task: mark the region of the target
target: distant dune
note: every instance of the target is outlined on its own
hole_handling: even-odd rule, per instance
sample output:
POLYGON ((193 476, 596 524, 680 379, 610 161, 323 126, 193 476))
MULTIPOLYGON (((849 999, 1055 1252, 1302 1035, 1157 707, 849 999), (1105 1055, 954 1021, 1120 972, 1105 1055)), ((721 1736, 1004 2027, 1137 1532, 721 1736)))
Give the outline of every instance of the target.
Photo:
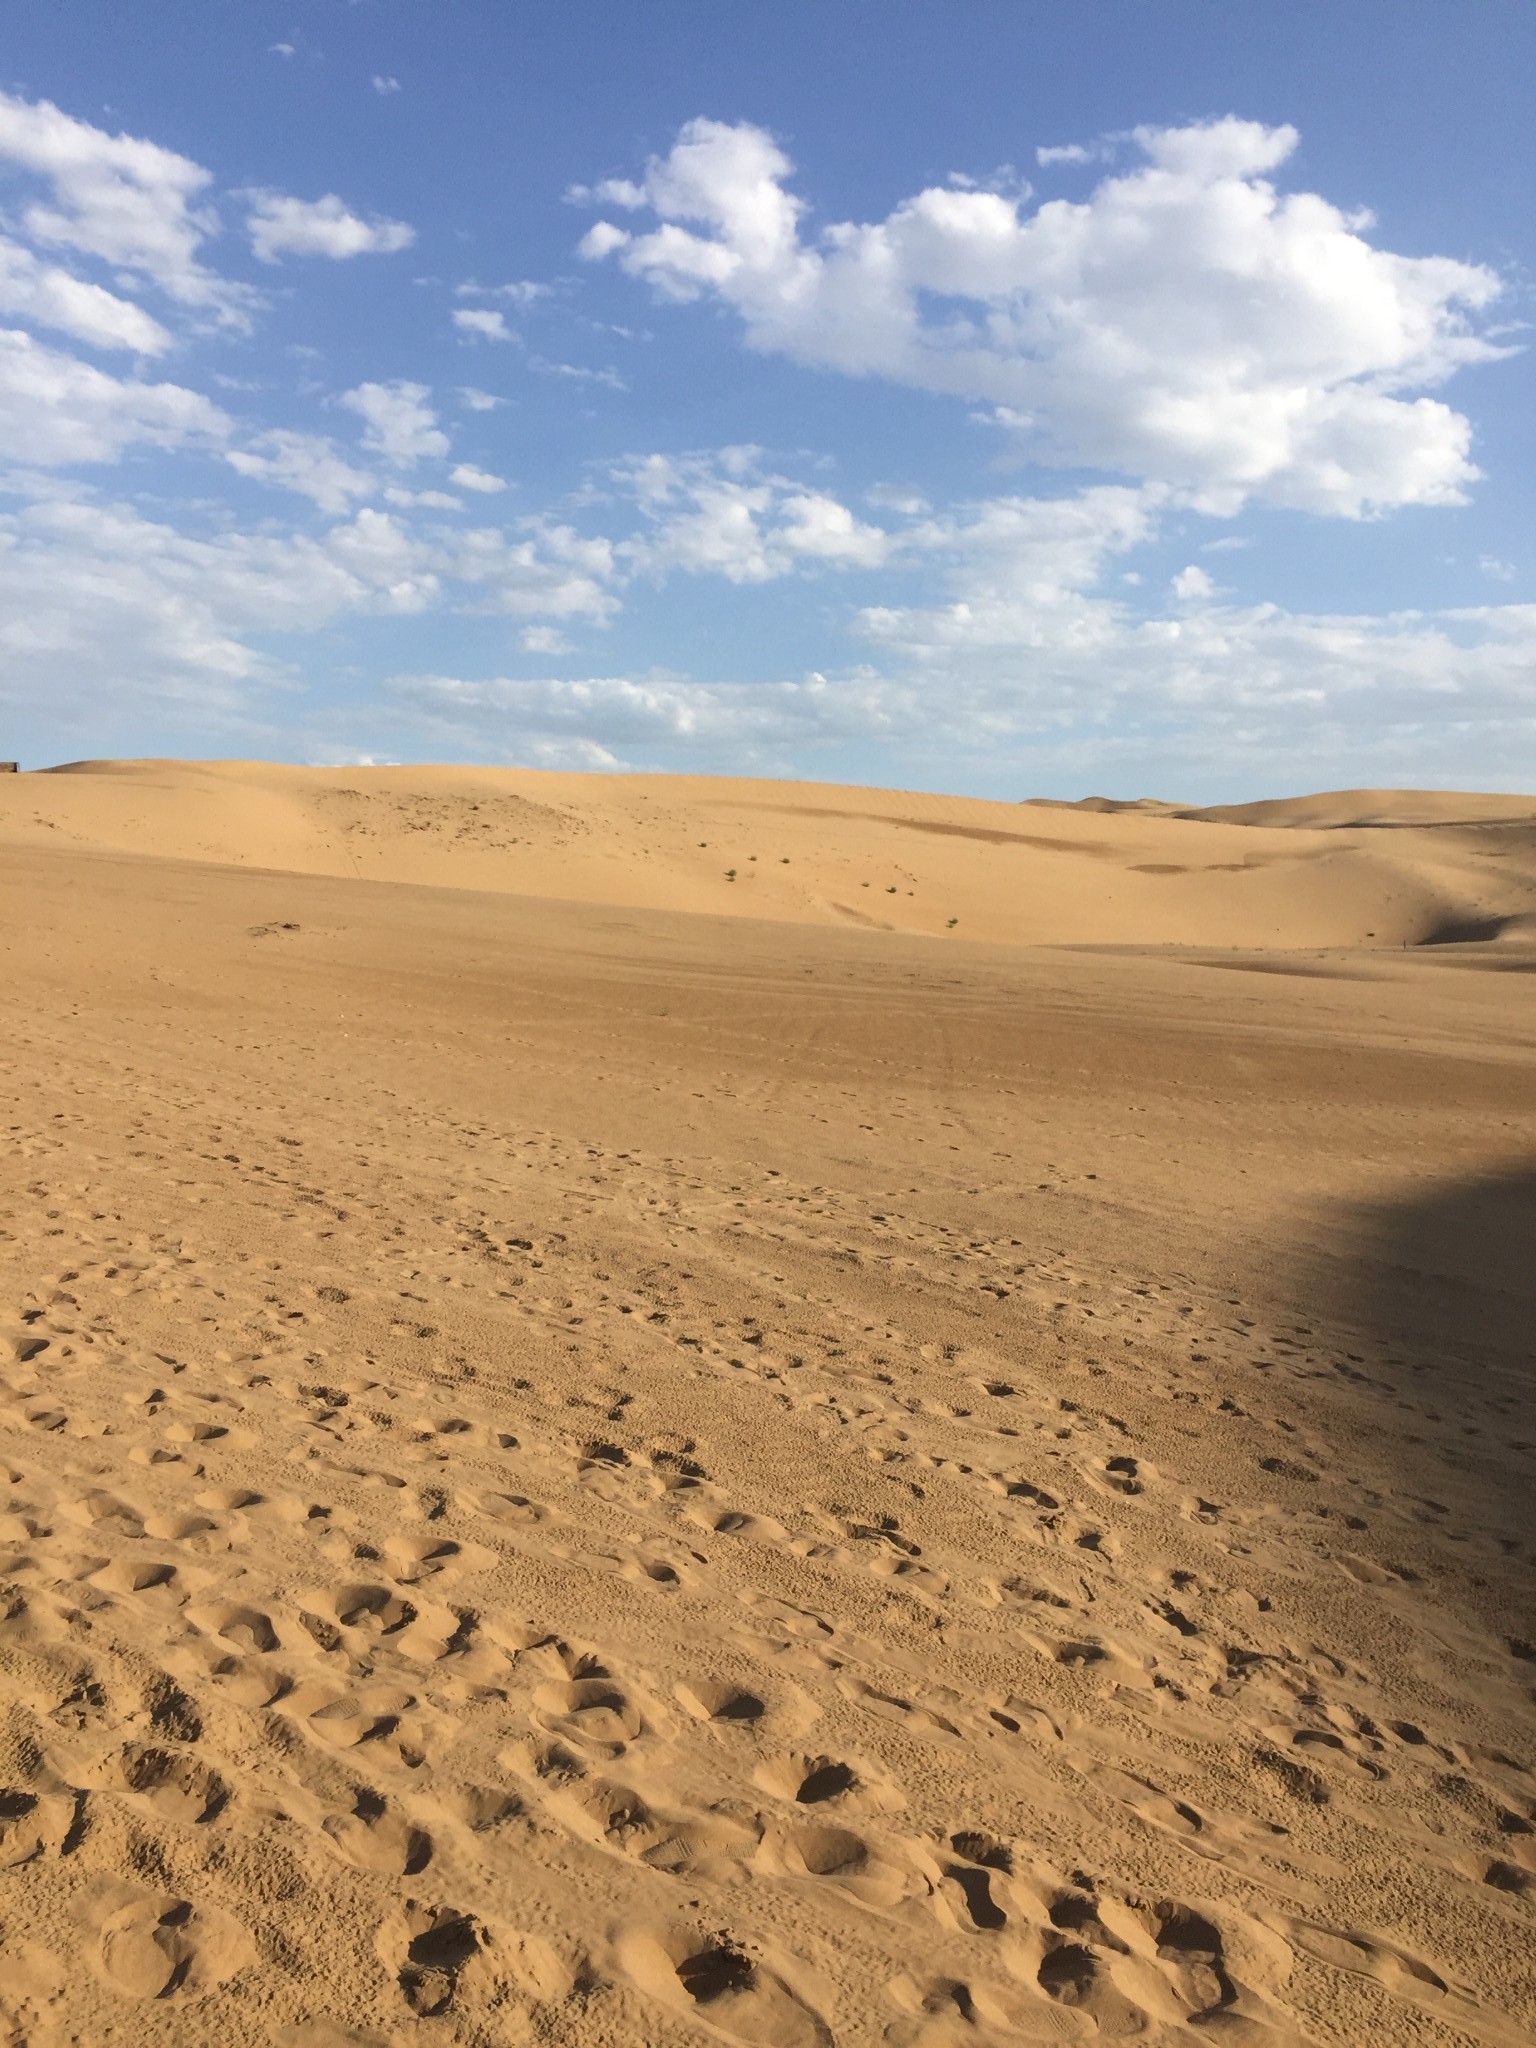
POLYGON ((992 943, 1387 947, 1536 934, 1536 799, 1412 791, 1356 791, 1198 810, 1155 801, 1018 804, 819 784, 652 775, 585 775, 470 767, 301 768, 246 762, 96 761, 0 781, 0 845, 44 844, 301 873, 790 922, 960 936, 992 943))
POLYGON ((1101 814, 1133 813, 1207 822, 1294 829, 1391 828, 1536 823, 1536 797, 1462 792, 1385 789, 1356 789, 1231 805, 1193 807, 1151 798, 1127 800, 1091 797, 1073 803, 1050 799, 1026 799, 1031 805, 1101 814))

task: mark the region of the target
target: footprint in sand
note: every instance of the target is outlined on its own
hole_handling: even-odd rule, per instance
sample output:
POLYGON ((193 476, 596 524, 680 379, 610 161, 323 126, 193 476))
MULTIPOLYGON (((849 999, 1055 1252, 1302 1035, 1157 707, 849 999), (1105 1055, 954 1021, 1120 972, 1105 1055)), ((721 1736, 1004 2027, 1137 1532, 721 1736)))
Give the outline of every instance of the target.
POLYGON ((63 1849, 81 1821, 85 1803, 82 1795, 56 1781, 50 1772, 44 1781, 49 1789, 0 1788, 0 1869, 15 1868, 29 1863, 44 1854, 63 1849))
POLYGON ((675 1688, 675 1696, 687 1712, 702 1722, 753 1723, 760 1719, 765 1711, 764 1701, 754 1693, 729 1681, 701 1677, 680 1682, 675 1688))
POLYGON ((351 1814, 328 1816, 322 1824, 322 1831, 338 1855, 354 1867, 381 1875, 414 1876, 426 1868, 433 1856, 433 1842, 429 1831, 413 1823, 378 1794, 359 1787, 351 1814))
POLYGON ((1055 2028, 1048 2035, 1038 2032, 1038 2008, 1014 1991, 943 1975, 916 1977, 903 1970, 889 1985, 889 1997, 903 2015, 886 2029, 883 2038, 887 2048, 1001 2048, 1061 2037, 1055 2028))
POLYGON ((575 1743, 593 1754, 617 1757, 642 1733, 644 1722, 637 1706, 616 1683, 606 1677, 583 1679, 541 1687, 534 1695, 535 1720, 546 1732, 575 1743))
POLYGON ((402 1998, 412 2014, 421 2019, 434 2018, 449 2011, 455 2001, 463 1975, 488 1944, 488 1934, 474 1916, 445 1905, 429 1905, 408 1899, 401 1910, 383 1925, 376 1944, 382 1959, 394 1970, 402 1998))
POLYGON ((209 1821, 223 1811, 230 1798, 229 1789, 218 1773, 196 1756, 150 1744, 132 1743, 117 1758, 117 1775, 125 1789, 140 1798, 162 1819, 194 1824, 209 1821))
POLYGON ((749 1945, 724 1932, 667 1929, 623 1934, 615 1945, 622 1969, 637 1988, 659 2003, 728 2041, 753 2044, 753 2048, 832 2048, 833 2035, 820 2018, 749 1945))
MULTIPOLYGON (((188 1900, 166 1893, 140 1894, 110 1905, 97 1923, 96 1954, 108 1984, 123 1996, 142 2001, 190 2002, 203 1996, 256 1959, 254 1946, 243 1928, 216 1909, 198 1907, 188 1900)), ((132 1888, 114 1882, 108 1892, 108 1902, 132 1888)))

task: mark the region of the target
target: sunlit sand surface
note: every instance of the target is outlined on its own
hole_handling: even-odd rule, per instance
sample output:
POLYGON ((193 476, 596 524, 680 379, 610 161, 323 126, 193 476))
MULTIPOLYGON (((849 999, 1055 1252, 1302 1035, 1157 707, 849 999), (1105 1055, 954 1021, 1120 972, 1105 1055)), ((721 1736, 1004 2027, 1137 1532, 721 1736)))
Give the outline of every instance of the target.
POLYGON ((1536 1925, 1536 1415, 1536 799, 1363 791, 1225 811, 1006 804, 824 786, 466 770, 131 763, 0 779, 7 1160, 0 1228, 0 2043, 311 2048, 424 2042, 989 2048, 1094 2041, 1522 2048, 1536 2028, 1530 1961, 1536 1925))

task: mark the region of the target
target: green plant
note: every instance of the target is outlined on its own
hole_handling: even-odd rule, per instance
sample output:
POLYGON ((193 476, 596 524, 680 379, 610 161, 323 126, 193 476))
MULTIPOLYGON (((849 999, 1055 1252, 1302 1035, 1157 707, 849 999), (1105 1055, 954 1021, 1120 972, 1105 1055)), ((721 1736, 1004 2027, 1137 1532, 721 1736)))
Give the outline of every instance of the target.
POLYGON ((729 881, 734 882, 737 877, 737 871, 735 868, 727 869, 725 878, 729 881))
POLYGON ((955 917, 951 917, 947 922, 947 928, 954 929, 958 924, 959 920, 955 917))

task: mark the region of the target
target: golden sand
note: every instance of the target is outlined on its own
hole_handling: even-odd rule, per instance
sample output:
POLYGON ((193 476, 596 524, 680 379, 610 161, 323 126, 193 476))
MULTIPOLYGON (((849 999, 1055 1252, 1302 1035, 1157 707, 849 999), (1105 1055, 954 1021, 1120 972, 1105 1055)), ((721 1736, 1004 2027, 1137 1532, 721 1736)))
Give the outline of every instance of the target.
POLYGON ((307 2048, 445 2042, 983 2048, 1121 2038, 1262 2048, 1523 2048, 1536 2028, 1536 1672, 1531 1359, 1536 1310, 1536 801, 1367 791, 1224 811, 1002 804, 825 786, 467 770, 118 763, 0 785, 8 1173, 0 1222, 0 2043, 307 2048))

